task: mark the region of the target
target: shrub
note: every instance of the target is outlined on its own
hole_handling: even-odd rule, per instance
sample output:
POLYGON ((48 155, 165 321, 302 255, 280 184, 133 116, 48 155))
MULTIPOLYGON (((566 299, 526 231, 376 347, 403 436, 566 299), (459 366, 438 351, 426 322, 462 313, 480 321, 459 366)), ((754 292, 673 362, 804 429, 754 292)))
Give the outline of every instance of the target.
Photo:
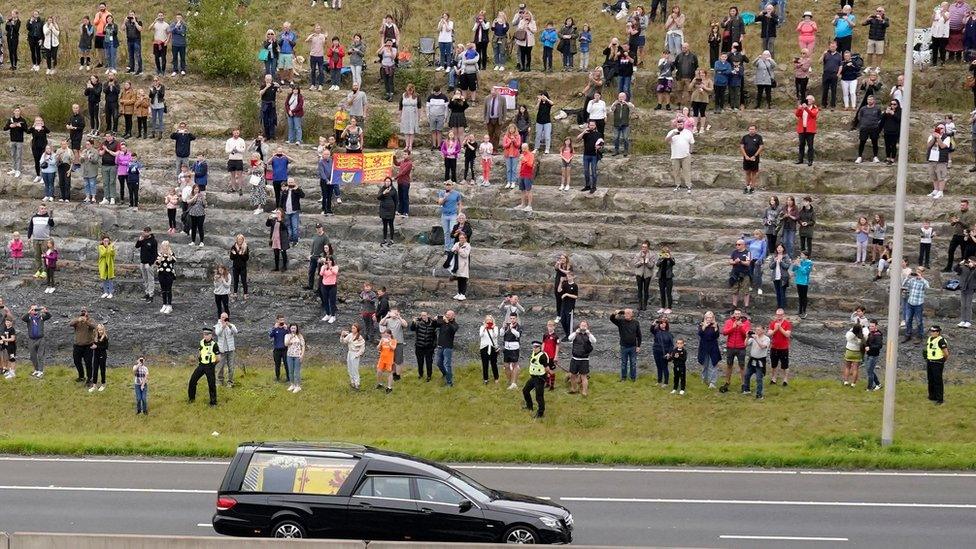
POLYGON ((65 83, 51 83, 45 87, 40 101, 38 105, 38 113, 45 120, 45 124, 50 128, 63 128, 67 123, 72 113, 71 108, 76 91, 65 83))
POLYGON ((195 53, 197 62, 202 72, 208 76, 239 79, 249 76, 254 66, 254 57, 251 53, 253 49, 247 38, 249 34, 239 14, 239 4, 237 0, 209 0, 201 4, 199 16, 194 17, 190 27, 192 44, 191 51, 195 53))
POLYGON ((262 131, 260 107, 258 99, 251 89, 247 88, 240 93, 237 101, 236 118, 236 126, 240 128, 242 135, 253 135, 262 131))
POLYGON ((366 147, 377 149, 385 149, 389 141, 390 137, 398 133, 398 128, 394 122, 393 118, 389 112, 383 109, 375 109, 370 111, 370 115, 366 122, 365 135, 364 139, 366 147))
POLYGON ((414 84, 418 96, 423 97, 430 93, 433 82, 433 78, 434 72, 416 67, 397 69, 394 75, 394 83, 395 89, 402 93, 406 88, 407 84, 412 83, 414 84))

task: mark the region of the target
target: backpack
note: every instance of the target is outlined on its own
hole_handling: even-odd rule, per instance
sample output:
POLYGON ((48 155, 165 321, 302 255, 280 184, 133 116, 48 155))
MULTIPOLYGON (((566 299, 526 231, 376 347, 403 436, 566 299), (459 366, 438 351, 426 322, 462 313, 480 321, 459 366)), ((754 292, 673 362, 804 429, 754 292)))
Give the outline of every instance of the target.
POLYGON ((944 285, 944 289, 951 291, 958 291, 960 288, 960 280, 954 278, 947 281, 944 285))
POLYGON ((859 53, 852 53, 851 60, 854 66, 860 71, 864 68, 864 61, 862 57, 859 53))

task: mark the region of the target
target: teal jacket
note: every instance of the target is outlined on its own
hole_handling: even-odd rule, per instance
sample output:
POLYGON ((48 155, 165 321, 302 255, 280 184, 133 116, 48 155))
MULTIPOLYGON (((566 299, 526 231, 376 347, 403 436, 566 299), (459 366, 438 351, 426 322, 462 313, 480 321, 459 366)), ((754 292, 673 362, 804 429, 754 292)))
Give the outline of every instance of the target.
POLYGON ((794 274, 794 280, 797 285, 809 285, 809 277, 812 270, 813 264, 812 260, 808 259, 802 259, 799 264, 791 266, 794 274))

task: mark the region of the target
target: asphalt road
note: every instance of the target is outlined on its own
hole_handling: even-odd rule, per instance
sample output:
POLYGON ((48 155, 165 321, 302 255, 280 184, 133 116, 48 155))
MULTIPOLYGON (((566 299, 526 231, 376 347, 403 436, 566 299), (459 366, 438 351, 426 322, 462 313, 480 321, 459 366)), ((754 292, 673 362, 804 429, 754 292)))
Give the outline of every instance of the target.
MULTIPOLYGON (((461 469, 491 487, 553 498, 574 511, 577 543, 638 546, 645 545, 695 547, 895 547, 944 548, 973 547, 973 525, 976 518, 976 473, 874 472, 675 468, 617 468, 469 465, 461 469)), ((0 531, 24 531, 214 535, 209 523, 213 511, 215 490, 225 470, 224 461, 0 457, 0 531)))

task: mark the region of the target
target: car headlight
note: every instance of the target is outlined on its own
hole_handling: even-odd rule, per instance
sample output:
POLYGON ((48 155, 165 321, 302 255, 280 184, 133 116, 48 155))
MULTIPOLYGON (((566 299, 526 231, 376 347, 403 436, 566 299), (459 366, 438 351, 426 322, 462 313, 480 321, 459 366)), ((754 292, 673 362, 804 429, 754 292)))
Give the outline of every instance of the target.
POLYGON ((574 524, 574 519, 572 514, 568 514, 568 515, 565 519, 565 524, 568 526, 573 526, 574 524))
POLYGON ((538 519, 546 526, 550 528, 559 528, 559 520, 553 517, 549 516, 542 516, 538 519))

